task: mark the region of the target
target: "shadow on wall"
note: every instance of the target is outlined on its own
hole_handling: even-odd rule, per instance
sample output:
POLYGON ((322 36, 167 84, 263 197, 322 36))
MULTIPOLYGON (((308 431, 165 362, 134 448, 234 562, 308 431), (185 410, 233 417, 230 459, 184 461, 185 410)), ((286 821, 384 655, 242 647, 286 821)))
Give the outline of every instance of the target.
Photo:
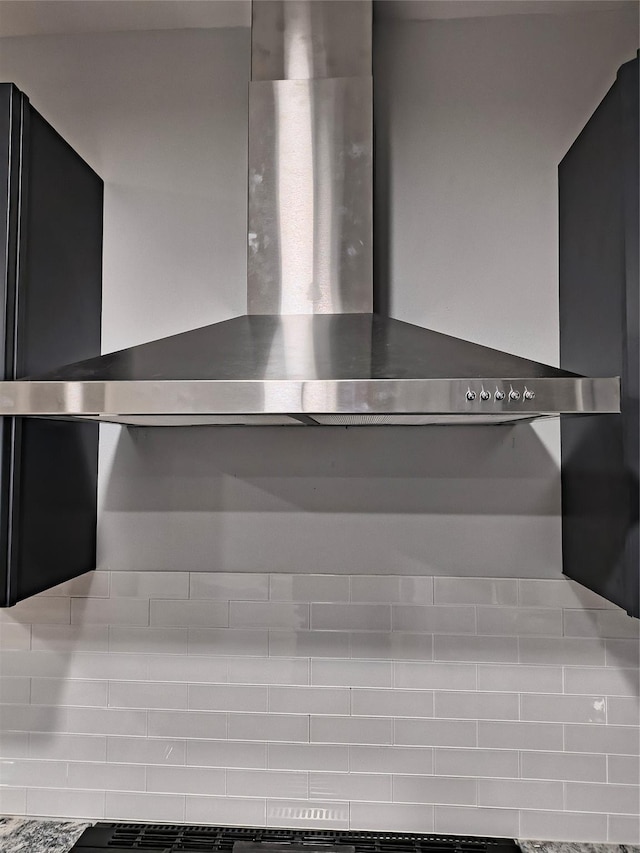
POLYGON ((103 433, 103 455, 98 567, 106 569, 256 571, 524 576, 558 576, 560 572, 560 492, 558 467, 531 426, 509 427, 390 428, 247 428, 133 429, 103 433))

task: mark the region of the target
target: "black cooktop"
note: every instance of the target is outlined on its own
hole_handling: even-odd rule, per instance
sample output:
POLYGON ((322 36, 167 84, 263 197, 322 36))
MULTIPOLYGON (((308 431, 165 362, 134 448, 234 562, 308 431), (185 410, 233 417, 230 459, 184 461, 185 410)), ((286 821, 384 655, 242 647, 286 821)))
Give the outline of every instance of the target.
POLYGON ((438 835, 290 829, 174 825, 131 823, 99 823, 86 830, 72 849, 78 853, 127 853, 132 850, 147 853, 247 853, 515 853, 520 850, 514 840, 498 838, 462 837, 438 835))

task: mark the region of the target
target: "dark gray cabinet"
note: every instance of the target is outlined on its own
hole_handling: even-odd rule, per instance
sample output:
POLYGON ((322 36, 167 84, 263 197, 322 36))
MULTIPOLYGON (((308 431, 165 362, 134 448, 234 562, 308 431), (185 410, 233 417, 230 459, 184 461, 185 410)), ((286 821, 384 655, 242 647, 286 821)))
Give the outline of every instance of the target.
MULTIPOLYGON (((9 380, 43 372, 66 363, 100 354, 103 182, 29 103, 29 99, 12 84, 0 84, 0 232, 3 244, 0 259, 0 376, 9 380)), ((0 418, 0 606, 7 606, 95 567, 96 504, 98 427, 93 424, 18 418, 0 418)))
POLYGON ((621 376, 622 415, 562 417, 563 572, 627 610, 631 615, 640 616, 638 528, 639 483, 639 291, 638 268, 639 242, 639 114, 639 58, 622 65, 615 82, 563 160, 559 167, 560 239, 560 318, 561 368, 587 375, 617 375, 621 376))

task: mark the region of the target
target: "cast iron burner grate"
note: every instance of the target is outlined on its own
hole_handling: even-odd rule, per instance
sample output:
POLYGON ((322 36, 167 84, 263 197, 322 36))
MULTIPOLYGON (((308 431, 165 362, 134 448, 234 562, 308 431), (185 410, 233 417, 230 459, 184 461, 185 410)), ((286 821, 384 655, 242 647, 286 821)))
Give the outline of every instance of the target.
POLYGON ((234 853, 234 845, 239 842, 236 853, 260 853, 334 853, 404 853, 516 853, 519 849, 515 841, 508 839, 389 833, 308 830, 123 823, 99 823, 84 832, 72 850, 81 853, 124 853, 131 850, 151 853, 234 853))

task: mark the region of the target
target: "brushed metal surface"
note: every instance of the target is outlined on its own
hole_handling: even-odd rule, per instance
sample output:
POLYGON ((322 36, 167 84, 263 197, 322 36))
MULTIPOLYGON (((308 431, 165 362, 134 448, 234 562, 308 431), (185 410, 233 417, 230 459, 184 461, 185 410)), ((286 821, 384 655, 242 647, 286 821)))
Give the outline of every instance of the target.
POLYGON ((373 311, 372 220, 372 77, 313 80, 291 80, 251 83, 249 97, 248 280, 248 314, 290 314, 368 312, 373 311))
POLYGON ((372 7, 369 0, 261 0, 252 4, 252 80, 306 79, 369 76, 372 72, 372 7))
POLYGON ((594 379, 580 378, 540 378, 535 381, 536 399, 514 401, 509 398, 484 402, 477 398, 471 402, 467 397, 469 387, 478 392, 485 387, 509 390, 514 387, 532 386, 530 378, 500 380, 492 377, 479 379, 331 380, 233 380, 65 382, 32 380, 0 383, 0 415, 73 416, 117 416, 124 423, 127 416, 224 415, 241 413, 247 415, 329 415, 338 414, 389 415, 388 423, 394 423, 393 415, 429 414, 478 415, 500 419, 514 415, 530 417, 577 413, 619 412, 619 381, 615 378, 594 379))
POLYGON ((134 380, 291 380, 448 379, 528 377, 578 377, 572 373, 404 322, 376 315, 358 313, 333 315, 247 315, 66 366, 31 378, 44 380, 93 381, 134 380))

